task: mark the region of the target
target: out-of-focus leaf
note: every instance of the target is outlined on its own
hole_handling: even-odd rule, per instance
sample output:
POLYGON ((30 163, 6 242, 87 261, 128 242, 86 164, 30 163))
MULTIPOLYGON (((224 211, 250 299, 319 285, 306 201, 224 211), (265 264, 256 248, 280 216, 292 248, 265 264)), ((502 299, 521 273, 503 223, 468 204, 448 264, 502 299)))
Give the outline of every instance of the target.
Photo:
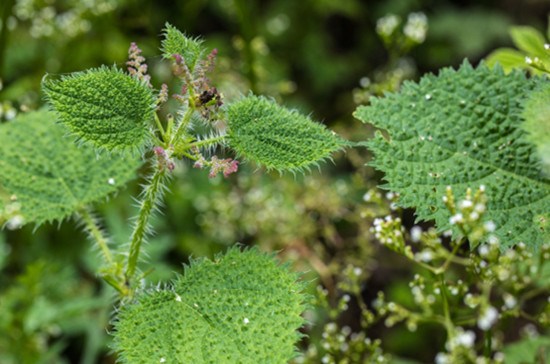
POLYGON ((496 65, 496 63, 500 64, 506 73, 510 72, 515 68, 525 68, 525 55, 518 51, 514 49, 508 48, 502 48, 496 50, 489 54, 486 60, 488 66, 492 67, 496 65))
POLYGON ((544 363, 548 363, 550 360, 550 337, 544 336, 538 336, 540 337, 526 338, 515 343, 507 345, 503 348, 503 352, 505 355, 505 364, 523 364, 544 363))
POLYGON ((511 28, 510 33, 513 41, 517 48, 534 57, 547 58, 547 52, 544 47, 545 41, 544 36, 540 32, 533 28, 528 26, 516 26, 511 28))

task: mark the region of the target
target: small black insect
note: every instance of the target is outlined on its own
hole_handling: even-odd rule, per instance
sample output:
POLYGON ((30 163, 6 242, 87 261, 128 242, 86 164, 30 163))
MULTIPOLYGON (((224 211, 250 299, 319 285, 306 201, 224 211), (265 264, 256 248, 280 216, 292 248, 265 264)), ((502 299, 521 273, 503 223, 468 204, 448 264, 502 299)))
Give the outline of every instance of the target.
POLYGON ((213 88, 206 90, 205 90, 198 96, 199 106, 206 106, 215 105, 219 107, 222 105, 221 96, 218 91, 214 86, 213 88))

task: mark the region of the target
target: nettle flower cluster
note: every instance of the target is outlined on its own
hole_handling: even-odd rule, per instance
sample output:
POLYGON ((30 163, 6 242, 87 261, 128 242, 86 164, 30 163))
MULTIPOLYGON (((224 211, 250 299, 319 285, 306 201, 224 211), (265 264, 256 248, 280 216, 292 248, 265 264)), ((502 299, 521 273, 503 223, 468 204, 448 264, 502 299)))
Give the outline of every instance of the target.
POLYGON ((371 230, 378 241, 388 248, 405 257, 421 268, 409 283, 410 291, 414 306, 388 300, 383 292, 379 292, 377 299, 373 303, 376 317, 382 319, 388 328, 403 322, 408 330, 415 332, 421 323, 439 323, 447 332, 445 348, 434 359, 436 363, 503 363, 506 357, 502 350, 507 320, 521 318, 543 327, 549 327, 550 297, 546 297, 548 290, 548 260, 550 256, 550 244, 543 244, 537 253, 528 249, 523 242, 505 251, 499 245, 499 241, 493 234, 496 227, 493 221, 483 219, 486 208, 485 186, 480 186, 474 194, 469 188, 465 197, 457 202, 451 187, 447 187, 443 200, 450 214, 450 224, 453 230, 438 234, 433 228, 426 231, 415 225, 409 232, 404 228, 399 217, 388 216, 376 219, 371 230), (467 240, 474 249, 470 251, 463 246, 467 240))
MULTIPOLYGON (((209 146, 208 155, 214 148, 214 144, 224 138, 224 132, 223 113, 219 110, 223 103, 223 97, 211 83, 208 74, 214 71, 217 49, 213 49, 208 56, 202 59, 193 59, 194 53, 187 54, 190 59, 186 60, 184 55, 177 53, 171 55, 173 75, 180 80, 181 86, 179 92, 170 95, 168 84, 162 84, 155 101, 157 112, 171 99, 176 100, 179 104, 177 116, 169 114, 167 123, 166 130, 157 118, 157 125, 159 129, 159 135, 153 151, 158 161, 158 167, 172 172, 175 167, 175 159, 183 156, 195 161, 192 167, 201 169, 210 168, 209 177, 213 178, 221 172, 225 178, 238 170, 239 161, 230 158, 222 159, 215 155, 209 157, 204 155, 200 148, 202 146, 209 146), (196 134, 194 143, 188 144, 189 139, 184 137, 184 131, 170 137, 175 118, 186 119, 190 129, 195 127, 193 123, 201 122, 202 126, 210 129, 210 134, 204 137, 196 134), (187 114, 181 110, 188 110, 197 111, 194 115, 189 112, 187 114)), ((153 88, 145 59, 136 43, 132 43, 128 51, 129 60, 126 64, 128 73, 149 87, 153 88)), ((166 31, 175 31, 175 28, 168 27, 166 31)), ((198 40, 192 41, 201 44, 198 40)))
POLYGON ((347 278, 338 284, 339 292, 350 292, 341 295, 333 307, 329 302, 329 291, 321 286, 317 287, 315 296, 317 308, 325 310, 329 320, 323 327, 321 337, 317 345, 312 343, 303 353, 292 362, 296 364, 315 364, 319 363, 328 364, 363 363, 390 363, 392 358, 389 354, 383 352, 381 339, 372 339, 367 336, 366 330, 376 319, 361 298, 361 283, 364 278, 364 273, 361 268, 350 265, 344 269, 343 275, 347 278), (349 326, 338 323, 339 316, 351 307, 352 296, 356 298, 361 310, 360 326, 364 330, 356 331, 349 326))
POLYGON ((355 103, 360 104, 368 103, 370 97, 374 95, 382 95, 388 91, 396 91, 405 80, 414 78, 417 72, 417 68, 414 61, 411 57, 407 57, 410 51, 424 42, 428 31, 428 18, 423 12, 413 12, 408 15, 405 23, 402 18, 394 14, 388 14, 383 17, 378 19, 376 25, 376 33, 381 40, 388 54, 389 61, 388 64, 378 69, 371 75, 362 77, 359 82, 359 87, 353 90, 353 96, 355 103))

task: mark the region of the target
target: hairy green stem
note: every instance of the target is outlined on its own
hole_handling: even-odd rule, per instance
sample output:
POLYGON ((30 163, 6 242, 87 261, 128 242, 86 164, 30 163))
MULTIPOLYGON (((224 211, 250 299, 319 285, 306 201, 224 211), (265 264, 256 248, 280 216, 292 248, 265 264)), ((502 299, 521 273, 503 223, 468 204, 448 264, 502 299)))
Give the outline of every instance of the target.
POLYGON ((148 230, 148 226, 149 220, 153 211, 161 197, 163 187, 166 175, 166 168, 160 166, 156 166, 153 174, 150 179, 149 184, 145 186, 140 203, 140 208, 136 223, 131 238, 130 247, 127 266, 125 274, 127 281, 132 280, 136 272, 141 247, 148 230))
POLYGON ((106 238, 103 234, 98 225, 96 220, 87 208, 81 208, 77 213, 78 216, 83 222, 87 231, 94 242, 96 242, 99 247, 101 251, 105 261, 109 266, 113 264, 113 258, 106 238))
POLYGON ((184 134, 187 127, 188 126, 195 109, 190 105, 184 115, 181 122, 180 122, 175 131, 170 137, 170 144, 173 145, 177 145, 178 141, 181 139, 184 134))
POLYGON ((219 136, 211 138, 200 140, 189 144, 183 148, 182 147, 182 151, 184 151, 195 147, 199 147, 207 145, 215 144, 219 142, 224 140, 226 136, 222 135, 223 136, 219 136))
POLYGON ((154 116, 154 118, 156 126, 157 127, 160 134, 163 142, 166 142, 167 140, 167 136, 165 131, 161 123, 157 113, 155 111, 154 116))

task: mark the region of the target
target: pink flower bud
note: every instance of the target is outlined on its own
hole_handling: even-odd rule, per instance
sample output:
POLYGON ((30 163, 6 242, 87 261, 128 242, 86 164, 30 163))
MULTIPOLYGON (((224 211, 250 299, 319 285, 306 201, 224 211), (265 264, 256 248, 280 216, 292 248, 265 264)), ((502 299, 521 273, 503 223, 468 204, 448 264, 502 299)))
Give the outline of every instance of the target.
POLYGON ((154 153, 158 156, 161 157, 159 156, 164 156, 166 155, 165 151, 162 147, 158 146, 155 146, 153 149, 154 153))

